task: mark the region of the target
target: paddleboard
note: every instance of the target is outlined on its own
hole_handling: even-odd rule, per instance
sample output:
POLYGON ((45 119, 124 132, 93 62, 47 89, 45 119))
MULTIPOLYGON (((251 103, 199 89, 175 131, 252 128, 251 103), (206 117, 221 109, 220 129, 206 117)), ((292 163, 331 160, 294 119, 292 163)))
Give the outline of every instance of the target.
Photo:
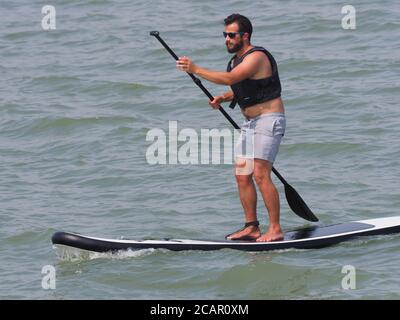
POLYGON ((313 226, 295 230, 284 232, 284 240, 273 242, 240 241, 236 240, 201 240, 179 239, 146 240, 124 239, 110 239, 87 236, 76 233, 64 232, 57 232, 52 235, 52 243, 55 245, 62 245, 95 252, 114 252, 122 250, 136 250, 152 248, 157 249, 166 249, 175 251, 190 250, 208 250, 233 249, 247 251, 261 251, 278 250, 294 248, 299 249, 312 249, 325 247, 349 240, 359 236, 369 236, 396 233, 400 232, 400 216, 365 220, 364 220, 321 226, 313 226))

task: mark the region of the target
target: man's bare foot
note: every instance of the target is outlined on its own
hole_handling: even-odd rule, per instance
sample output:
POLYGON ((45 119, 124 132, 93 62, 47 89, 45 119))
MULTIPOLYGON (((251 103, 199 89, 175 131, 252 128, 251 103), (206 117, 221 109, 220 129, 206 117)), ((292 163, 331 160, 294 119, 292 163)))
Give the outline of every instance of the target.
POLYGON ((258 238, 257 239, 256 241, 259 242, 266 242, 281 241, 285 238, 284 237, 283 233, 280 227, 276 227, 272 228, 270 227, 266 233, 258 238))
POLYGON ((227 236, 226 235, 226 239, 231 240, 254 240, 258 239, 261 235, 261 233, 258 226, 249 226, 231 234, 227 236))

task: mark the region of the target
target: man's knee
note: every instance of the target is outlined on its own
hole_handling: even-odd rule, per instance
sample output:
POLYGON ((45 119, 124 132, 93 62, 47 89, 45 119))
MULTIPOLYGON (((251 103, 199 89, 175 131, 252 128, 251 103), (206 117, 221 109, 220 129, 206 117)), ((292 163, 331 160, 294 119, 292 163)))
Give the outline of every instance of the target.
POLYGON ((270 184, 272 181, 269 174, 268 174, 267 170, 262 170, 264 171, 259 170, 255 170, 254 173, 254 179, 256 183, 258 186, 263 185, 266 183, 270 184))
POLYGON ((254 172, 253 172, 255 183, 256 181, 257 185, 261 185, 266 183, 270 184, 272 183, 271 176, 272 164, 268 161, 260 159, 256 159, 255 161, 254 172))

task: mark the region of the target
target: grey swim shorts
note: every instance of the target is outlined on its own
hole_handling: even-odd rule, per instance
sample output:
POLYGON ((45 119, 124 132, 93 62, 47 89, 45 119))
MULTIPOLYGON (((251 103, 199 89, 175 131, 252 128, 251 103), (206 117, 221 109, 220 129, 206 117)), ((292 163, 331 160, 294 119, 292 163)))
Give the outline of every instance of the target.
POLYGON ((286 119, 284 113, 266 113, 254 118, 245 120, 241 128, 241 133, 238 141, 235 147, 235 157, 242 158, 259 159, 263 159, 273 163, 277 155, 282 138, 285 132, 286 124, 286 119))

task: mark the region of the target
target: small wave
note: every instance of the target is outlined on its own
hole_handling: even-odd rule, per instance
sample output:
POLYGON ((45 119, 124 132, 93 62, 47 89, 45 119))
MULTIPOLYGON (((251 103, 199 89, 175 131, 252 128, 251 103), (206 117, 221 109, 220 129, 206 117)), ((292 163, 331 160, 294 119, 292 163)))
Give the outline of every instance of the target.
POLYGON ((112 116, 109 117, 105 116, 101 116, 97 117, 73 118, 65 118, 51 119, 47 118, 38 120, 32 127, 31 130, 34 132, 39 132, 47 130, 56 129, 63 129, 81 126, 85 127, 90 125, 107 124, 124 124, 133 122, 136 120, 134 117, 112 116))
POLYGON ((13 32, 5 35, 4 38, 7 40, 25 40, 33 36, 40 34, 40 32, 36 31, 21 31, 17 32, 13 32))
POLYGON ((74 94, 82 87, 87 85, 84 80, 80 78, 75 76, 71 76, 64 74, 52 74, 54 75, 39 76, 28 78, 25 77, 26 81, 26 85, 24 86, 24 90, 29 91, 33 90, 47 94, 51 92, 58 92, 64 94, 74 94))
POLYGON ((139 83, 118 81, 90 81, 87 79, 75 76, 63 75, 57 75, 52 75, 40 76, 30 79, 29 86, 48 92, 50 89, 59 91, 65 93, 75 93, 78 91, 84 94, 89 94, 99 96, 107 96, 111 94, 117 94, 138 95, 147 93, 158 89, 158 87, 143 84, 139 83))
MULTIPOLYGON (((326 66, 331 66, 342 63, 338 59, 326 58, 315 59, 311 60, 306 58, 302 58, 294 59, 292 58, 284 61, 281 61, 279 69, 281 72, 281 69, 283 73, 287 72, 296 74, 300 72, 303 74, 303 72, 307 72, 308 77, 310 72, 317 70, 326 70, 326 66)), ((304 78, 304 75, 300 76, 304 78)))
POLYGON ((397 22, 387 22, 381 23, 381 21, 379 21, 379 22, 375 24, 371 24, 367 26, 366 26, 368 31, 375 32, 386 32, 388 33, 399 28, 399 23, 397 22))
POLYGON ((10 121, 7 123, 3 124, 2 134, 6 134, 13 137, 31 137, 40 136, 44 134, 48 135, 49 131, 53 134, 63 135, 73 133, 81 134, 81 130, 97 129, 104 126, 113 127, 129 127, 130 124, 135 123, 137 119, 132 116, 101 116, 95 117, 72 118, 68 117, 54 118, 41 118, 32 120, 16 121, 10 121))
POLYGON ((138 83, 117 82, 111 81, 106 81, 102 82, 96 83, 93 85, 91 85, 83 89, 82 88, 82 92, 90 93, 97 92, 102 92, 107 89, 107 92, 113 92, 117 90, 121 91, 122 92, 143 92, 141 93, 152 91, 157 88, 153 86, 150 86, 138 83))
POLYGON ((110 22, 108 21, 114 20, 118 18, 117 16, 113 14, 99 13, 87 13, 85 18, 83 19, 88 19, 91 21, 105 21, 110 22))
POLYGON ((63 83, 67 81, 78 81, 82 80, 78 77, 73 76, 69 76, 63 75, 65 76, 55 75, 48 75, 46 76, 41 76, 32 78, 31 83, 32 84, 40 84, 38 85, 46 84, 44 85, 58 83, 63 83))
POLYGON ((370 67, 368 70, 367 68, 361 69, 357 69, 351 70, 347 69, 336 71, 338 70, 335 70, 329 71, 325 73, 324 77, 332 79, 339 78, 337 79, 349 78, 353 79, 357 77, 364 77, 378 73, 377 72, 377 70, 375 70, 370 67))
MULTIPOLYGON (((73 5, 78 8, 81 7, 91 6, 96 7, 103 5, 111 5, 113 1, 109 0, 88 0, 90 1, 77 2, 73 5)), ((72 1, 68 0, 61 0, 60 5, 62 4, 66 4, 70 5, 72 1)))
POLYGON ((354 152, 359 150, 365 146, 359 143, 339 142, 331 142, 319 143, 306 143, 286 144, 285 147, 286 151, 294 153, 301 151, 302 152, 309 152, 313 153, 322 154, 326 156, 339 153, 340 152, 354 152))
POLYGON ((288 253, 299 252, 304 252, 312 250, 310 249, 304 249, 292 248, 288 248, 286 249, 278 249, 266 251, 261 251, 249 252, 249 254, 257 256, 260 255, 269 255, 269 256, 275 253, 276 254, 288 253))
POLYGON ((358 248, 363 248, 367 245, 379 244, 383 241, 388 241, 388 243, 392 240, 398 239, 399 235, 399 234, 394 233, 392 234, 384 234, 378 235, 362 236, 356 237, 352 239, 349 241, 343 242, 342 246, 345 247, 353 248, 357 247, 358 248))
POLYGON ((22 245, 28 242, 32 242, 37 241, 42 237, 42 233, 37 231, 24 231, 22 232, 13 234, 13 235, 8 238, 5 239, 9 245, 15 246, 20 245, 22 245))

